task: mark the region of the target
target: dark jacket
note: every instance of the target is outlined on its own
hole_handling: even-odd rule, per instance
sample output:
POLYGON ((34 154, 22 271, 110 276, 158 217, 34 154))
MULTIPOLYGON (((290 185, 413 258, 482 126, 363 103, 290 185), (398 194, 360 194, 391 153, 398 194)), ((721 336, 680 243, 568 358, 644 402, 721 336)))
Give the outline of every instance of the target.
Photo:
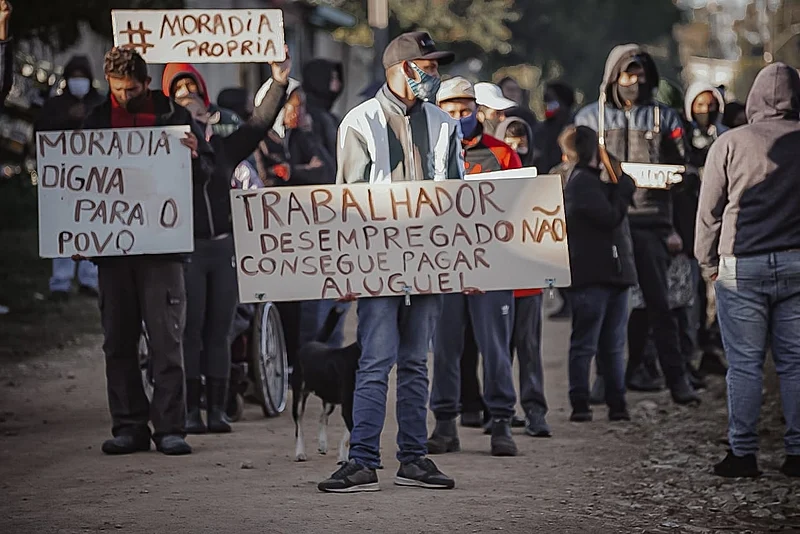
MULTIPOLYGON (((91 87, 88 94, 81 99, 71 94, 67 85, 64 90, 63 94, 50 98, 39 113, 34 128, 38 131, 50 131, 79 129, 86 118, 94 108, 102 103, 104 99, 95 88, 91 87)), ((72 77, 75 71, 85 72, 91 80, 93 78, 90 63, 87 57, 81 55, 72 57, 65 67, 63 76, 66 80, 72 77)))
POLYGON ((572 287, 578 288, 593 285, 610 285, 624 287, 635 286, 637 279, 630 229, 627 218, 627 212, 636 188, 632 179, 623 173, 618 184, 604 183, 599 170, 587 167, 576 167, 568 179, 564 192, 564 202, 568 233, 572 287))
POLYGON ((331 184, 335 183, 336 168, 333 158, 322 145, 311 130, 296 129, 286 131, 285 137, 281 139, 275 132, 271 132, 263 142, 259 145, 259 149, 256 153, 257 169, 261 180, 267 186, 293 186, 331 184), (274 166, 288 162, 290 168, 288 180, 284 180, 275 174, 274 166), (323 165, 312 168, 309 164, 315 156, 321 161, 323 165))
MULTIPOLYGON (((649 84, 654 88, 658 85, 659 79, 652 59, 637 45, 623 45, 613 49, 606 63, 604 79, 601 89, 600 100, 584 107, 575 117, 575 125, 590 127, 605 137, 606 146, 609 152, 623 162, 684 165, 686 161, 686 153, 683 123, 678 114, 668 106, 652 100, 625 110, 617 91, 617 79, 624 68, 633 60, 641 61, 645 68, 649 84), (600 132, 600 108, 604 110, 604 132, 600 132)), ((629 213, 631 228, 669 230, 672 226, 671 191, 641 188, 636 191, 629 213)))
POLYGON ((512 124, 517 123, 524 125, 526 133, 528 146, 528 153, 523 155, 519 155, 522 167, 534 167, 534 134, 529 124, 523 119, 519 117, 510 117, 501 123, 497 128, 495 132, 495 138, 502 142, 505 139, 507 130, 512 124))
POLYGON ((716 274, 720 255, 747 256, 800 248, 800 132, 800 77, 796 70, 782 63, 775 63, 763 69, 756 78, 747 99, 746 107, 749 124, 729 131, 719 138, 710 149, 702 181, 698 214, 695 253, 706 278, 716 274))
POLYGON ((336 145, 337 133, 341 119, 330 111, 342 92, 331 92, 330 87, 331 79, 334 72, 338 73, 340 81, 344 84, 343 67, 341 63, 323 59, 315 59, 305 65, 302 74, 303 78, 302 87, 306 95, 306 108, 312 119, 312 126, 315 134, 327 151, 335 158, 337 150, 336 145))
MULTIPOLYGON (((211 177, 215 164, 215 157, 211 146, 206 142, 204 131, 192 117, 190 112, 167 97, 161 91, 151 90, 151 97, 154 103, 157 126, 184 125, 189 125, 198 141, 198 157, 192 159, 192 178, 195 190, 203 186, 211 177)), ((82 128, 87 129, 111 129, 111 114, 112 106, 110 92, 108 98, 91 112, 84 122, 82 128)), ((189 257, 185 254, 151 255, 151 256, 169 260, 184 261, 189 257)), ((96 263, 111 261, 120 258, 96 258, 92 261, 96 263)), ((195 225, 197 220, 197 213, 195 213, 195 225)), ((164 179, 172 178, 165 175, 164 179)))
POLYGON ((14 73, 13 68, 14 48, 12 39, 4 41, 0 41, 0 112, 4 109, 6 99, 12 87, 14 73))

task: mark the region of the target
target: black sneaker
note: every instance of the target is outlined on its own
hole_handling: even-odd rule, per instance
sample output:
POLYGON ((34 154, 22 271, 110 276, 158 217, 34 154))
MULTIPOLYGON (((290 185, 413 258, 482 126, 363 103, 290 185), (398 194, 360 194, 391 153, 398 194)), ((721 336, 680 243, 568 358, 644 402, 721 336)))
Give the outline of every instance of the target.
POLYGON ((548 438, 552 436, 551 430, 544 415, 537 413, 529 413, 526 419, 525 433, 531 437, 548 438))
POLYGON ((690 384, 687 377, 684 375, 675 383, 670 386, 672 398, 675 403, 680 405, 701 404, 701 399, 693 387, 690 384))
POLYGON ((323 492, 340 493, 371 492, 380 490, 376 470, 365 467, 352 460, 350 460, 339 469, 328 479, 318 484, 318 489, 323 492))
POLYGON ((627 409, 628 408, 616 408, 614 409, 609 409, 608 417, 610 422, 614 422, 631 421, 631 417, 627 409))
POLYGON ((192 453, 192 448, 185 440, 183 436, 176 434, 170 434, 160 437, 156 442, 156 447, 159 452, 169 456, 174 456, 187 455, 192 453))
POLYGON ((496 419, 492 421, 491 436, 491 455, 497 457, 513 457, 518 455, 518 449, 512 437, 510 419, 496 419))
POLYGON ((147 435, 136 436, 132 435, 120 435, 104 442, 102 446, 102 452, 109 455, 120 455, 131 454, 137 452, 145 452, 150 450, 150 437, 147 435))
POLYGON ((593 413, 591 409, 573 409, 570 419, 571 422, 579 422, 577 423, 591 422, 593 419, 593 413))
POLYGON ((435 428, 431 436, 427 442, 427 449, 429 454, 433 455, 438 454, 442 454, 460 451, 460 443, 457 431, 456 423, 453 418, 452 420, 445 420, 437 421, 435 428))
POLYGON ((719 476, 727 478, 754 478, 759 477, 762 473, 758 469, 755 455, 751 454, 740 457, 735 455, 730 450, 724 460, 714 466, 714 473, 719 476))
POLYGON ((785 475, 789 477, 800 477, 800 455, 787 455, 783 464, 780 470, 785 475))
POLYGON ((402 464, 397 473, 394 483, 400 486, 417 487, 429 489, 452 489, 456 486, 454 480, 441 472, 436 466, 433 461, 427 458, 420 458, 411 462, 402 464))

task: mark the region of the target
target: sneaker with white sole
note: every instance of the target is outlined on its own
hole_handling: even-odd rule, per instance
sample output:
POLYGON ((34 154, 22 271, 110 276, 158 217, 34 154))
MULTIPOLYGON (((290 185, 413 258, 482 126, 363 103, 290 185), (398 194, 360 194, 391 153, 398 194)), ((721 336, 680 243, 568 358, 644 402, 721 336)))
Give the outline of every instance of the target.
POLYGON ((453 489, 455 486, 455 481, 440 471, 436 466, 433 461, 427 458, 419 458, 414 461, 402 464, 399 469, 395 478, 395 484, 401 486, 416 487, 430 489, 453 489))
POLYGON ((350 460, 339 469, 328 479, 318 484, 318 489, 323 492, 342 493, 371 492, 380 490, 377 474, 375 469, 365 467, 352 460, 350 460))

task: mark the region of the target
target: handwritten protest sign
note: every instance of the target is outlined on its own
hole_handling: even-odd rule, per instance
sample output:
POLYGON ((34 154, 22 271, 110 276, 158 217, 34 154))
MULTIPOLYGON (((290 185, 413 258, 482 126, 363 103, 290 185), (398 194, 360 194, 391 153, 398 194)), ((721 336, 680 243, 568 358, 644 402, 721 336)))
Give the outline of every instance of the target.
POLYGON ((682 182, 682 173, 686 171, 684 166, 676 165, 629 163, 621 163, 622 170, 632 178, 638 187, 642 188, 661 189, 669 189, 672 185, 682 182))
POLYGON ((38 166, 39 236, 40 257, 68 257, 78 254, 86 257, 188 252, 193 251, 193 228, 190 150, 180 143, 189 126, 38 132, 36 142, 38 166))
MULTIPOLYGON (((526 167, 524 168, 514 169, 501 172, 497 172, 491 173, 492 177, 491 179, 508 179, 531 178, 535 178, 537 175, 537 169, 533 167, 526 167)), ((479 173, 475 174, 468 174, 464 176, 465 180, 473 181, 480 180, 486 180, 487 173, 479 173)))
POLYGON ((560 176, 546 175, 531 179, 500 179, 503 173, 486 173, 481 181, 408 182, 374 185, 364 184, 271 188, 231 192, 240 298, 242 302, 275 301, 338 298, 350 292, 362 297, 411 294, 460 292, 468 288, 492 290, 555 286, 562 287, 570 285, 569 256, 560 176))
POLYGON ((115 45, 133 47, 150 63, 186 62, 201 63, 273 62, 285 60, 285 44, 283 15, 280 9, 236 9, 232 10, 196 9, 180 10, 112 10, 112 24, 115 45))

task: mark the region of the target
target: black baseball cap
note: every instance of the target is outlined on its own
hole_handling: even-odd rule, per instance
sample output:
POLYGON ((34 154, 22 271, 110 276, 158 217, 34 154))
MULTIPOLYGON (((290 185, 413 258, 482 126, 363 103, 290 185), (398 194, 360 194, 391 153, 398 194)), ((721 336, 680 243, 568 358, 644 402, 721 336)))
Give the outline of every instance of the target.
POLYGON ((426 32, 410 32, 401 35, 389 43, 383 55, 383 64, 386 69, 404 61, 423 60, 438 60, 439 64, 444 65, 452 63, 455 58, 455 53, 447 51, 437 51, 436 46, 430 35, 426 32))

